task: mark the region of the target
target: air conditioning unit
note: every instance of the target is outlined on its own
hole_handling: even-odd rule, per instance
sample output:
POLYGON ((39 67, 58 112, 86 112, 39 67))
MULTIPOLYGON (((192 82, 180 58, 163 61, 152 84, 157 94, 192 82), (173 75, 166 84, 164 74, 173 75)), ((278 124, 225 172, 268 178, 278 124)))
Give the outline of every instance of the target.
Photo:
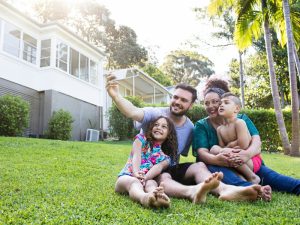
POLYGON ((99 133, 101 133, 97 130, 91 129, 87 129, 86 136, 86 141, 95 142, 99 141, 99 133))

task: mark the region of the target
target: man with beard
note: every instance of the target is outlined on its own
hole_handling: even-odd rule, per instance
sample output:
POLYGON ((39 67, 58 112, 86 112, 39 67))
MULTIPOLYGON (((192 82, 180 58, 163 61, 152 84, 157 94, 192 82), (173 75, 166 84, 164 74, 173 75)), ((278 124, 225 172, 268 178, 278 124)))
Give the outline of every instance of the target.
POLYGON ((264 194, 260 185, 254 185, 246 187, 238 187, 225 184, 219 181, 223 178, 223 173, 217 173, 211 174, 204 163, 200 162, 194 163, 179 163, 180 155, 187 156, 191 143, 194 126, 190 119, 186 116, 187 111, 190 109, 197 98, 197 92, 195 88, 185 84, 178 84, 175 88, 169 107, 151 107, 139 108, 135 106, 129 101, 120 95, 117 81, 115 76, 111 74, 107 76, 106 90, 115 103, 117 107, 123 115, 136 121, 136 128, 141 128, 141 132, 145 132, 150 121, 162 115, 171 119, 175 126, 177 134, 178 144, 178 149, 177 160, 172 162, 168 170, 159 176, 158 181, 168 196, 188 199, 194 203, 201 203, 205 202, 207 193, 210 192, 218 196, 223 200, 237 201, 244 200, 255 200, 260 196, 264 194))

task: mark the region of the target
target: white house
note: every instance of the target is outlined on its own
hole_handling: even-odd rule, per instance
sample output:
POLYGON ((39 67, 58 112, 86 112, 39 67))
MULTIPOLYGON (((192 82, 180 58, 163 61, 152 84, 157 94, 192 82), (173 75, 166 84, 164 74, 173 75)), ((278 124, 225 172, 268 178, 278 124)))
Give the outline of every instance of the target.
POLYGON ((22 96, 26 100, 30 102, 31 109, 30 116, 30 125, 27 131, 27 135, 42 135, 47 128, 48 121, 54 111, 61 109, 71 112, 74 120, 72 138, 74 140, 83 140, 85 137, 86 129, 89 128, 91 123, 94 128, 102 130, 103 126, 103 97, 105 92, 103 82, 103 67, 102 63, 105 56, 103 52, 71 32, 65 27, 57 23, 40 24, 32 20, 6 3, 0 0, 0 95, 9 94, 22 96))
MULTIPOLYGON (((54 22, 46 24, 40 24, 34 21, 5 2, 0 0, 0 95, 10 94, 20 96, 30 103, 30 124, 24 135, 42 136, 47 129, 49 120, 55 110, 63 109, 70 112, 74 120, 72 134, 72 140, 85 140, 87 128, 93 128, 99 130, 106 130, 108 126, 107 118, 105 114, 111 105, 111 100, 106 93, 104 76, 103 63, 105 56, 103 52, 60 24, 54 22)), ((119 78, 120 90, 123 96, 133 95, 142 97, 145 102, 152 103, 167 102, 169 93, 163 86, 142 71, 136 68, 115 71, 119 78)))

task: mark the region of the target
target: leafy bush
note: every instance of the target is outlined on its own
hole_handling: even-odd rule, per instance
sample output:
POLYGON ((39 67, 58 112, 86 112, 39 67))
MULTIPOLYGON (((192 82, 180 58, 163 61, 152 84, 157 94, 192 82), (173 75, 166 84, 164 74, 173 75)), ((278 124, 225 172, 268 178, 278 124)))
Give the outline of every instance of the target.
MULTIPOLYGON (((262 143, 262 150, 269 151, 269 152, 274 151, 282 151, 282 146, 278 127, 275 115, 274 109, 256 109, 252 110, 248 109, 243 109, 240 113, 245 113, 252 121, 254 123, 260 134, 261 139, 262 143)), ((207 117, 207 113, 205 111, 204 107, 198 105, 194 105, 192 109, 188 111, 188 116, 192 121, 194 123, 203 118, 207 117)), ((285 121, 286 128, 290 139, 291 137, 291 110, 284 110, 283 113, 285 121)))
MULTIPOLYGON (((269 152, 276 151, 282 151, 282 145, 281 141, 278 127, 275 115, 274 109, 243 109, 240 113, 245 113, 252 121, 254 123, 260 134, 261 139, 262 143, 262 150, 269 151, 269 152)), ((138 131, 134 130, 132 120, 125 118, 114 105, 110 110, 110 118, 109 120, 111 128, 114 134, 118 136, 122 140, 133 137, 138 131)), ((199 105, 195 105, 188 111, 187 115, 194 124, 200 119, 207 117, 207 114, 203 106, 199 105)), ((286 128, 291 141, 291 130, 292 126, 291 117, 291 110, 286 108, 283 112, 286 128)), ((137 101, 133 103, 133 104, 139 107, 147 106, 160 107, 168 107, 168 105, 147 104, 137 101)), ((135 99, 130 99, 128 100, 135 101, 135 99)))
MULTIPOLYGON (((124 116, 117 108, 114 103, 113 105, 109 110, 108 114, 109 118, 109 127, 112 134, 113 135, 117 136, 120 140, 132 139, 138 132, 134 127, 132 119, 129 119, 124 116)), ((125 97, 136 106, 139 107, 143 107, 143 103, 142 98, 138 97, 128 96, 130 97, 125 97)))
POLYGON ((5 96, 0 97, 0 135, 5 136, 15 136, 22 135, 22 132, 23 134, 25 128, 28 127, 29 119, 29 104, 19 96, 3 95, 5 96))
POLYGON ((49 139, 68 140, 71 138, 72 124, 74 122, 72 117, 70 113, 61 109, 58 111, 53 113, 53 114, 49 121, 48 125, 48 129, 46 133, 46 135, 49 139))
MULTIPOLYGON (((270 151, 282 151, 282 145, 279 131, 274 109, 257 109, 255 110, 243 110, 242 112, 248 115, 251 119, 259 131, 262 143, 262 150, 270 151)), ((291 111, 289 110, 284 110, 283 113, 285 124, 290 140, 291 140, 292 122, 291 115, 291 111)))

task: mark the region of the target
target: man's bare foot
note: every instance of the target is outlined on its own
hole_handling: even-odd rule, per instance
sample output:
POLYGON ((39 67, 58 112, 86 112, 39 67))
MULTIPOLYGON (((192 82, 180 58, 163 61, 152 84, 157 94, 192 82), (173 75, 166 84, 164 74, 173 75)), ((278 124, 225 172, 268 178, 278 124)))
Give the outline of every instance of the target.
POLYGON ((220 200, 235 201, 253 201, 257 200, 259 195, 261 192, 261 186, 256 184, 254 185, 244 187, 240 187, 229 185, 226 186, 225 191, 223 188, 223 190, 220 194, 219 198, 220 200))
POLYGON ((163 182, 162 182, 159 187, 155 189, 154 194, 155 194, 157 207, 169 208, 170 206, 170 200, 168 196, 164 193, 163 182))
POLYGON ((194 187, 194 194, 192 194, 192 198, 191 199, 193 203, 197 204, 206 202, 206 197, 209 192, 214 189, 218 187, 220 183, 220 179, 221 181, 223 177, 223 173, 221 172, 216 172, 218 173, 214 173, 202 183, 199 184, 194 187))
POLYGON ((272 197, 272 188, 268 185, 264 186, 261 186, 260 192, 259 193, 258 198, 260 198, 265 201, 271 201, 272 197))

